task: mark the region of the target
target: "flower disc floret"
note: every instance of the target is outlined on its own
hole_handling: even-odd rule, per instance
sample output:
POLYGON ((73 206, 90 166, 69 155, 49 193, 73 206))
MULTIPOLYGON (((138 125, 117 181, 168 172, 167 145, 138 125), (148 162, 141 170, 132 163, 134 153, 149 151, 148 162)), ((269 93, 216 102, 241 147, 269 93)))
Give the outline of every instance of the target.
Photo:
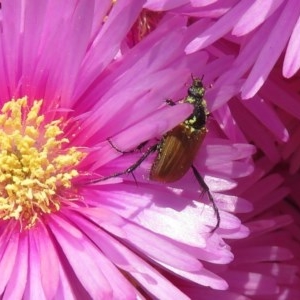
POLYGON ((43 100, 34 101, 31 107, 29 107, 27 97, 19 98, 5 103, 1 111, 0 118, 0 139, 1 143, 0 158, 0 217, 3 221, 12 219, 19 220, 22 228, 30 228, 35 225, 38 219, 43 215, 59 210, 61 205, 61 195, 63 195, 65 190, 70 190, 72 187, 72 179, 80 174, 75 168, 84 157, 84 153, 73 147, 68 148, 62 146, 70 142, 67 138, 63 138, 62 120, 56 120, 46 123, 44 115, 40 114, 43 100))

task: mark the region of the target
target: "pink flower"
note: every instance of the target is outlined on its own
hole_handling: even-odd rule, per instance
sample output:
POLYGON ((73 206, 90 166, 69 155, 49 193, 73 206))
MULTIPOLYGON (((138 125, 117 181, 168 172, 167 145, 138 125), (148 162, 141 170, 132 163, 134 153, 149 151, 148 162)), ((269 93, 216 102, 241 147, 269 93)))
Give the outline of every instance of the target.
MULTIPOLYGON (((213 117, 207 122, 209 131, 195 163, 210 188, 220 213, 221 226, 212 234, 217 220, 214 210, 190 172, 178 182, 164 185, 147 180, 153 158, 144 162, 134 173, 137 184, 130 175, 94 183, 93 179, 99 179, 125 169, 141 157, 140 153, 122 154, 112 147, 108 140, 122 150, 134 149, 143 142, 150 140, 154 143, 191 114, 192 108, 190 104, 166 105, 165 98, 180 99, 186 96, 191 71, 195 76, 205 74, 204 81, 207 86, 213 77, 218 77, 227 65, 215 70, 216 64, 224 58, 209 59, 205 51, 186 56, 184 50, 190 41, 185 34, 187 30, 185 17, 168 15, 160 25, 139 41, 129 43, 129 31, 140 13, 143 3, 137 0, 116 2, 84 0, 74 1, 45 0, 37 2, 19 1, 2 1, 0 66, 1 98, 1 145, 0 267, 1 273, 0 292, 2 299, 87 299, 137 299, 145 295, 160 299, 186 299, 186 295, 169 279, 170 275, 219 290, 227 289, 227 282, 215 272, 213 265, 228 264, 234 257, 225 239, 239 239, 248 236, 247 229, 233 213, 251 211, 251 205, 244 199, 229 194, 228 190, 236 187, 236 180, 251 173, 253 169, 250 157, 254 152, 253 146, 243 143, 234 143, 224 136, 213 117)), ((208 108, 211 113, 223 104, 216 98, 212 103, 207 92, 208 108)))
POLYGON ((228 291, 213 291, 176 278, 170 279, 193 299, 201 298, 206 299, 297 299, 299 295, 299 251, 297 243, 299 236, 298 224, 293 225, 291 215, 298 221, 299 202, 298 173, 300 163, 299 146, 299 84, 297 74, 299 67, 298 34, 300 5, 297 1, 226 1, 227 5, 221 1, 191 1, 182 6, 172 8, 172 14, 191 16, 186 36, 187 40, 192 40, 186 48, 186 53, 195 55, 201 50, 209 54, 209 60, 215 58, 214 72, 207 72, 212 78, 213 86, 207 93, 207 98, 213 112, 214 119, 231 142, 254 144, 258 150, 254 158, 254 173, 238 184, 233 193, 250 200, 254 207, 253 211, 243 218, 250 230, 249 239, 229 243, 235 256, 231 264, 225 266, 216 266, 215 273, 226 279, 229 286, 228 291), (291 80, 283 80, 283 76, 289 78, 296 74, 291 80), (286 197, 290 203, 285 203, 286 197))

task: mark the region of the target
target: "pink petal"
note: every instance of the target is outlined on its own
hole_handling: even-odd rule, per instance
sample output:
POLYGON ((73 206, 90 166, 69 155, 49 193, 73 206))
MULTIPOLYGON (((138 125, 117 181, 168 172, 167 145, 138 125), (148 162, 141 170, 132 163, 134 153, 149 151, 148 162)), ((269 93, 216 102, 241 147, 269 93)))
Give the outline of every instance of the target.
POLYGON ((165 10, 169 10, 185 4, 189 2, 189 0, 147 0, 145 5, 144 7, 151 10, 158 11, 165 10))
POLYGON ((275 12, 284 1, 282 0, 272 1, 274 0, 256 0, 242 17, 240 19, 234 27, 232 34, 239 36, 247 34, 256 28, 264 22, 271 15, 275 12))
MULTIPOLYGON (((232 195, 227 195, 223 194, 221 195, 220 196, 220 201, 218 201, 218 208, 229 212, 236 213, 242 213, 249 212, 253 210, 253 206, 252 203, 243 198, 232 195)), ((216 193, 214 193, 217 199, 216 193)))
POLYGON ((269 103, 260 98, 256 96, 251 99, 251 100, 242 102, 245 107, 262 123, 263 123, 265 127, 269 129, 276 138, 280 140, 285 142, 288 140, 289 136, 287 129, 284 126, 276 113, 274 109, 269 103))
POLYGON ((162 238, 157 235, 145 230, 141 227, 133 225, 134 224, 127 223, 124 227, 130 237, 130 243, 134 245, 138 249, 145 254, 150 258, 154 260, 159 264, 169 265, 175 268, 186 271, 196 271, 202 268, 200 262, 177 247, 173 244, 169 243, 167 239, 162 238), (165 250, 168 249, 168 251, 165 250))
POLYGON ((235 230, 234 232, 230 232, 230 231, 222 233, 222 237, 225 239, 243 239, 247 237, 252 233, 250 231, 247 226, 241 225, 239 229, 240 230, 235 230))
POLYGON ((289 216, 285 215, 281 216, 271 218, 273 219, 268 219, 264 220, 264 219, 247 222, 247 226, 251 232, 251 236, 253 237, 262 236, 267 233, 281 228, 293 223, 293 219, 289 216))
POLYGON ((27 284, 28 278, 28 272, 29 268, 28 261, 29 250, 28 247, 29 241, 27 235, 20 238, 17 256, 16 257, 14 268, 9 281, 6 287, 3 297, 5 299, 22 299, 27 284), (16 286, 16 282, 18 283, 16 286))
POLYGON ((298 36, 299 38, 300 32, 300 19, 299 17, 291 35, 290 38, 287 48, 283 66, 283 75, 288 78, 292 77, 299 69, 300 65, 300 57, 299 52, 300 42, 298 36))
POLYGON ((287 260, 292 258, 293 256, 290 250, 282 248, 275 246, 251 246, 253 247, 249 247, 242 249, 240 249, 236 251, 235 262, 237 263, 241 263, 245 262, 248 263, 252 263, 264 261, 268 261, 287 260))
POLYGON ((201 285, 201 286, 205 286, 218 290, 224 290, 228 289, 228 286, 227 282, 220 277, 213 273, 204 269, 203 269, 198 272, 192 272, 194 273, 187 272, 180 270, 176 270, 172 268, 171 267, 171 271, 172 271, 176 274, 188 280, 192 281, 201 285))
POLYGON ((42 288, 44 292, 46 299, 50 299, 53 298, 57 290, 59 282, 59 262, 56 250, 52 242, 52 240, 45 228, 39 227, 34 234, 32 242, 36 244, 37 251, 36 255, 37 255, 35 264, 39 265, 39 269, 37 275, 40 277, 41 281, 42 288), (49 270, 51 270, 51 275, 49 274, 49 270), (47 255, 44 254, 47 253, 47 255))
POLYGON ((1 274, 0 287, 0 294, 2 294, 5 289, 7 283, 11 277, 11 276, 15 262, 17 259, 19 243, 19 238, 17 234, 13 233, 12 233, 8 230, 9 226, 8 226, 5 232, 2 233, 0 237, 0 258, 1 256, 0 265, 1 274))
MULTIPOLYGON (((29 238, 29 248, 30 248, 28 260, 29 267, 27 280, 28 280, 24 294, 24 298, 27 299, 46 299, 41 280, 45 275, 40 273, 41 268, 40 261, 39 253, 38 253, 36 241, 34 237, 34 234, 35 233, 31 232, 28 234, 29 238)), ((54 285, 54 287, 54 293, 56 290, 54 285)), ((52 269, 48 269, 48 273, 50 270, 52 269)))

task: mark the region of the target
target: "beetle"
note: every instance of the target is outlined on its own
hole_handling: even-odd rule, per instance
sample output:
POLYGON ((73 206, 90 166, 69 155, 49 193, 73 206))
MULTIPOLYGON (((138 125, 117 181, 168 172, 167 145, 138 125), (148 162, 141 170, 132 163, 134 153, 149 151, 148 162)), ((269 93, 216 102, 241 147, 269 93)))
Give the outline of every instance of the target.
MULTIPOLYGON (((184 176, 191 167, 195 157, 206 135, 207 131, 206 124, 208 112, 206 107, 206 103, 204 99, 205 90, 201 79, 193 78, 193 82, 188 91, 188 95, 184 100, 184 102, 191 103, 194 107, 192 114, 187 119, 165 134, 158 146, 158 153, 150 172, 150 179, 155 181, 166 182, 173 182, 178 180, 184 176)), ((172 101, 168 100, 169 105, 176 105, 172 101)))
MULTIPOLYGON (((206 124, 209 113, 206 106, 206 102, 204 98, 205 90, 201 79, 192 77, 192 83, 188 90, 187 95, 182 102, 188 103, 192 104, 194 108, 192 114, 184 121, 176 126, 165 134, 159 142, 149 147, 136 162, 125 170, 100 179, 95 179, 89 182, 94 183, 122 175, 132 173, 152 152, 158 152, 150 171, 150 180, 166 183, 174 182, 182 178, 187 172, 191 168, 196 179, 203 190, 207 193, 217 218, 217 223, 212 231, 213 233, 220 225, 220 215, 216 204, 211 194, 208 186, 196 168, 193 164, 194 160, 207 132, 206 124)), ((119 152, 126 153, 136 151, 121 151, 108 140, 112 147, 119 152)), ((176 105, 172 100, 167 100, 168 105, 176 105)))

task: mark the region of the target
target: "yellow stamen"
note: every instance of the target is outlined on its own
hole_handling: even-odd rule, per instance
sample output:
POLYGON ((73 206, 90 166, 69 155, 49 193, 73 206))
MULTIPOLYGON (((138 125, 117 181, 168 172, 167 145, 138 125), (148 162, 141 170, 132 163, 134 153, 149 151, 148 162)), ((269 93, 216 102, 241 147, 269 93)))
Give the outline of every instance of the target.
POLYGON ((10 101, 4 104, 0 116, 0 139, 1 143, 0 154, 0 219, 5 220, 14 219, 20 221, 22 228, 27 229, 33 227, 40 218, 45 214, 49 214, 60 209, 61 204, 59 195, 72 187, 72 179, 79 175, 76 167, 85 156, 85 154, 74 147, 61 147, 69 142, 67 138, 60 138, 63 134, 62 125, 62 120, 55 120, 45 125, 44 116, 40 112, 43 100, 35 101, 30 108, 26 97, 19 99, 10 101))

